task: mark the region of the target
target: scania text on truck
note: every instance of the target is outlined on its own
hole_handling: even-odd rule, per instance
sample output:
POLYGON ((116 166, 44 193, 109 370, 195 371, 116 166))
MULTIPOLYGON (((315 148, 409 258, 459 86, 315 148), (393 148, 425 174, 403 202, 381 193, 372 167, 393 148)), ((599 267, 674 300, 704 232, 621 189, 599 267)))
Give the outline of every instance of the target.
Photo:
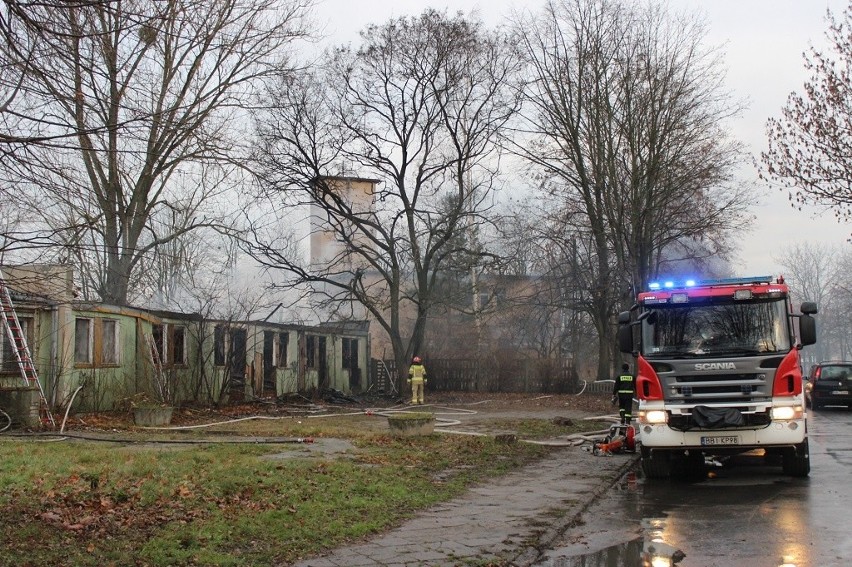
POLYGON ((815 303, 803 302, 799 314, 793 312, 788 287, 782 279, 767 276, 703 281, 668 282, 649 285, 649 290, 638 293, 632 310, 619 314, 619 349, 636 358, 636 397, 639 403, 637 424, 643 471, 650 479, 703 469, 706 456, 721 456, 763 449, 768 458, 779 458, 785 475, 808 476, 810 468, 800 349, 816 342, 815 303))

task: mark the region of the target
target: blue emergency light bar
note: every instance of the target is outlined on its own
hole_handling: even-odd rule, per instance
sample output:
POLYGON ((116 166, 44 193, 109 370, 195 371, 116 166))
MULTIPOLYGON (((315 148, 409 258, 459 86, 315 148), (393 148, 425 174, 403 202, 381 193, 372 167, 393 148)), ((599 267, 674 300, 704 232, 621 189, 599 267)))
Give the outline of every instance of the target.
POLYGON ((651 282, 648 286, 649 290, 656 291, 663 289, 687 288, 699 285, 704 286, 737 285, 748 284, 763 284, 772 282, 772 276, 759 276, 755 277, 743 277, 715 279, 697 281, 693 279, 687 279, 682 281, 666 280, 662 282, 651 282))
POLYGON ((696 285, 696 281, 691 279, 682 282, 678 282, 671 280, 667 280, 661 283, 659 282, 651 282, 648 286, 650 290, 656 291, 662 289, 668 289, 688 287, 692 287, 696 285))

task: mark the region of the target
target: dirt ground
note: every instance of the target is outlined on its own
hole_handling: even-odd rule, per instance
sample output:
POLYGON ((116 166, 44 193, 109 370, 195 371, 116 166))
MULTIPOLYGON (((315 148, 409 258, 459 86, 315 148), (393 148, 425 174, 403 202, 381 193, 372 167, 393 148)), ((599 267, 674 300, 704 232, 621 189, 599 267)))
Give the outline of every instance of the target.
POLYGON ((438 392, 429 395, 426 401, 431 404, 442 405, 454 405, 475 407, 484 413, 495 412, 503 414, 510 414, 514 412, 533 417, 543 414, 554 415, 564 412, 572 412, 592 414, 596 415, 612 413, 613 409, 610 403, 610 397, 606 395, 592 394, 571 395, 567 394, 533 394, 499 393, 438 392))
MULTIPOLYGON (((561 417, 575 419, 590 416, 611 415, 614 410, 607 395, 585 393, 580 395, 553 394, 483 393, 449 392, 427 392, 425 410, 435 413, 438 418, 458 420, 469 426, 495 419, 539 419, 550 420, 561 417)), ((182 407, 174 411, 171 426, 193 425, 257 415, 284 416, 309 412, 394 411, 419 408, 405 403, 403 398, 347 396, 338 393, 312 399, 296 395, 280 399, 261 400, 215 408, 182 407)), ((65 425, 66 431, 83 430, 126 430, 134 428, 131 411, 79 414, 70 416, 65 425)))

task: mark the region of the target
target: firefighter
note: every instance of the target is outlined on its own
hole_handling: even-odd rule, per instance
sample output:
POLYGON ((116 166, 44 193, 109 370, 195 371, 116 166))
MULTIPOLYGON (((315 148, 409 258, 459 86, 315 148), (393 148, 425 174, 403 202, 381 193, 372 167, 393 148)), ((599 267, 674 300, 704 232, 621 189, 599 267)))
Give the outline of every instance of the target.
POLYGON ((622 372, 614 381, 612 400, 613 405, 617 402, 619 406, 619 413, 622 426, 629 424, 632 418, 632 408, 634 392, 634 377, 629 371, 629 365, 625 363, 622 366, 622 372))
POLYGON ((427 381, 426 376, 426 371, 425 367, 422 363, 422 359, 418 356, 414 356, 409 371, 408 385, 411 385, 412 393, 412 404, 424 404, 424 387, 427 381))

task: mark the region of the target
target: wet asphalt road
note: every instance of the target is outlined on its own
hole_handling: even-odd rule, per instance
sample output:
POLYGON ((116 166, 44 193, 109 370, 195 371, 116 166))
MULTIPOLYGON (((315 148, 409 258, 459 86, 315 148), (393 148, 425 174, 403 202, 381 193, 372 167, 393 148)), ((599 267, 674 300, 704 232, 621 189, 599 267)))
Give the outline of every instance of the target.
POLYGON ((706 478, 695 480, 645 480, 640 472, 630 473, 583 515, 584 524, 566 531, 535 565, 550 567, 643 567, 647 565, 689 567, 741 566, 756 567, 810 567, 845 566, 852 563, 852 410, 832 407, 809 413, 811 472, 807 479, 785 477, 778 466, 764 465, 762 458, 746 457, 709 469, 706 478))

